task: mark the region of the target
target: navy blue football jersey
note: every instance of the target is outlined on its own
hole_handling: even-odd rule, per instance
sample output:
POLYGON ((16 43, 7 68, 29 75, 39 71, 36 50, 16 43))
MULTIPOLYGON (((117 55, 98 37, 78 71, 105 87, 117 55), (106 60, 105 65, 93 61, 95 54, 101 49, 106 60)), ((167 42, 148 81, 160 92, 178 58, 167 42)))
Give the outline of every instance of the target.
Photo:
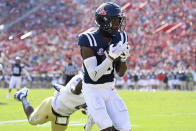
POLYGON ((22 64, 16 64, 14 61, 12 64, 12 75, 15 76, 21 76, 22 68, 24 68, 24 65, 22 64))
MULTIPOLYGON (((89 32, 81 34, 80 33, 78 44, 81 46, 89 47, 89 48, 93 49, 95 55, 97 60, 98 65, 101 64, 104 59, 103 57, 104 53, 104 51, 108 48, 110 44, 112 44, 116 45, 119 41, 123 41, 123 43, 127 42, 128 41, 128 37, 126 33, 127 32, 120 32, 115 35, 115 37, 113 37, 110 43, 107 43, 103 38, 98 32, 99 31, 94 31, 96 32, 89 32)), ((114 62, 112 66, 108 68, 107 72, 97 81, 96 82, 92 81, 88 74, 87 70, 84 64, 83 63, 84 69, 84 81, 85 83, 96 84, 102 84, 107 82, 111 82, 114 81, 114 62)))

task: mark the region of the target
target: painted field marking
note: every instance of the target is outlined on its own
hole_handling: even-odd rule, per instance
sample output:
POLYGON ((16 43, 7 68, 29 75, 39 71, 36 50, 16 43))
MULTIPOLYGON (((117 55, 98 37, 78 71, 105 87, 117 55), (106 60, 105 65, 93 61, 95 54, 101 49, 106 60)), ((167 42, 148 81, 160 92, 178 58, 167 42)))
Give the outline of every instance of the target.
MULTIPOLYGON (((17 125, 17 123, 25 123, 25 124, 29 121, 25 120, 13 120, 9 121, 0 121, 0 126, 3 126, 8 124, 11 125, 9 124, 13 125, 17 125)), ((83 121, 71 121, 68 126, 84 126, 85 124, 85 122, 83 121)), ((50 124, 48 121, 47 123, 40 125, 36 125, 38 126, 45 127, 49 127, 50 125, 50 124)), ((137 126, 139 125, 132 124, 132 126, 137 126)))
MULTIPOLYGON (((159 114, 147 115, 143 115, 133 116, 137 118, 153 117, 168 117, 175 116, 173 117, 177 116, 181 116, 192 115, 196 115, 196 112, 189 112, 185 113, 179 113, 163 114, 159 114)), ((2 126, 8 124, 17 125, 17 123, 26 123, 29 121, 25 120, 12 120, 8 121, 0 121, 0 126, 2 126)), ((85 125, 85 121, 70 121, 69 126, 83 126, 85 125)), ((50 123, 44 123, 46 124, 38 125, 39 126, 50 126, 50 123)), ((132 124, 132 126, 140 126, 138 125, 132 124)))

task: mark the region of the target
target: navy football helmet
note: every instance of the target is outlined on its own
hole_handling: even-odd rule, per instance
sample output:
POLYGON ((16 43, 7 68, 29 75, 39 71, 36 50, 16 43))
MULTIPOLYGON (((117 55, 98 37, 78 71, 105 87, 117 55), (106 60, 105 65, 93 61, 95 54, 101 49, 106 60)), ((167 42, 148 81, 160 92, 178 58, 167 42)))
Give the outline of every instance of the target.
POLYGON ((121 12, 121 8, 115 3, 111 2, 106 2, 108 3, 104 3, 98 7, 95 13, 95 17, 96 23, 99 27, 101 29, 109 33, 109 34, 114 35, 116 32, 124 30, 126 24, 125 24, 126 22, 125 17, 122 11, 121 12), (117 24, 117 28, 113 28, 116 27, 114 25, 115 23, 117 24), (116 21, 117 19, 118 21, 117 23, 115 22, 116 23, 113 22, 116 21))

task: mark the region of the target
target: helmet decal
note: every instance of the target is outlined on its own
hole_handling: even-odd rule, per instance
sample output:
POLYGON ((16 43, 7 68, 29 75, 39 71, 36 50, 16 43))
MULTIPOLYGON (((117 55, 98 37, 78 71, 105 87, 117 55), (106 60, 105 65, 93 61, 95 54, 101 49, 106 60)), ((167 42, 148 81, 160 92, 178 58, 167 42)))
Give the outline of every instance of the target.
POLYGON ((107 14, 105 10, 104 11, 104 7, 102 7, 101 9, 100 7, 99 14, 102 15, 106 15, 107 14))

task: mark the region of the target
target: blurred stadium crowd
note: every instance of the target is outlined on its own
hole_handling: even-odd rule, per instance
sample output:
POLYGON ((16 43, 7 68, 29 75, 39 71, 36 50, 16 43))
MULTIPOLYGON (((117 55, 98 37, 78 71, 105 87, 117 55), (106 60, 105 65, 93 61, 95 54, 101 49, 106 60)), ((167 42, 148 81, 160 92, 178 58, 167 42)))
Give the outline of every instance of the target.
MULTIPOLYGON (((82 63, 79 49, 77 45, 77 35, 92 27, 96 27, 94 20, 94 14, 92 13, 100 3, 107 0, 39 0, 39 2, 36 0, 5 0, 0 2, 0 49, 10 60, 14 60, 15 56, 20 56, 26 66, 25 68, 31 73, 33 80, 37 79, 44 85, 43 81, 54 80, 59 77, 68 57, 72 57, 73 61, 80 66, 82 63)), ((146 86, 150 85, 145 82, 138 81, 142 79, 151 79, 149 74, 156 74, 154 78, 162 82, 162 86, 174 88, 172 83, 168 84, 170 80, 174 78, 179 80, 183 89, 185 89, 181 81, 186 81, 188 86, 189 80, 187 76, 192 72, 192 81, 196 79, 195 73, 196 69, 196 27, 194 22, 196 21, 196 1, 192 0, 111 0, 122 6, 127 17, 126 30, 128 32, 131 48, 131 55, 128 62, 129 73, 124 79, 127 83, 134 75, 138 76, 138 80, 134 80, 130 83, 136 82, 134 88, 140 86, 146 86), (182 73, 186 75, 186 80, 181 77, 169 77, 172 72, 177 75, 182 73), (168 80, 159 79, 158 75, 163 74, 168 80)), ((6 63, 3 63, 6 76, 9 78, 10 67, 6 68, 6 63)), ((186 86, 187 90, 192 88, 186 86)))

